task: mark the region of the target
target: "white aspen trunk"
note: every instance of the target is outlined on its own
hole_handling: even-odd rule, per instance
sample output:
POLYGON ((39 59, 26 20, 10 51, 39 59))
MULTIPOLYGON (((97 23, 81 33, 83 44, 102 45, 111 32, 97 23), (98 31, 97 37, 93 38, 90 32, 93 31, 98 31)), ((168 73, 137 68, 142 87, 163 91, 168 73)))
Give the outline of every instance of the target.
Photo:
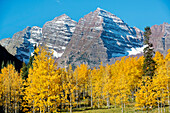
POLYGON ((161 113, 162 113, 162 100, 161 102, 161 113))
POLYGON ((46 113, 46 106, 44 105, 43 113, 46 113))
POLYGON ((168 101, 169 109, 169 113, 170 113, 170 101, 169 98, 170 100, 169 93, 169 87, 167 83, 168 95, 168 101))
POLYGON ((132 103, 134 100, 134 92, 136 91, 132 91, 132 103))
POLYGON ((17 103, 16 102, 14 107, 15 109, 15 113, 17 113, 17 103))
POLYGON ((5 113, 8 113, 8 107, 7 109, 8 105, 6 101, 5 109, 5 113))
POLYGON ((18 113, 19 113, 19 107, 20 109, 19 102, 17 102, 17 107, 18 105, 17 110, 18 113))
POLYGON ((76 108, 78 108, 78 96, 79 98, 78 93, 78 85, 77 74, 76 75, 76 99, 77 103, 76 108))
POLYGON ((71 101, 72 103, 71 98, 71 92, 70 94, 70 113, 72 113, 72 106, 71 101))
MULTIPOLYGON (((81 108, 81 103, 79 103, 79 108, 81 108)), ((79 90, 79 95, 81 95, 80 92, 79 90)))
MULTIPOLYGON (((84 84, 83 96, 84 99, 85 96, 85 86, 84 84)), ((84 102, 84 106, 85 108, 85 104, 84 102)))
POLYGON ((33 102, 33 113, 35 113, 34 103, 34 99, 33 102))
POLYGON ((92 84, 91 86, 91 107, 93 107, 93 101, 92 92, 93 94, 92 89, 92 84))
POLYGON ((41 106, 40 108, 40 113, 41 113, 42 109, 41 111, 41 106))
MULTIPOLYGON (((164 113, 165 113, 165 103, 163 103, 164 111, 164 113)), ((162 88, 163 93, 164 95, 164 90, 162 88)), ((163 99, 164 101, 164 96, 163 99)))
POLYGON ((122 113, 124 112, 123 102, 122 105, 122 113))
POLYGON ((109 94, 107 94, 107 106, 109 110, 110 108, 110 103, 109 94))
MULTIPOLYGON (((159 99, 158 102, 158 113, 160 113, 159 104, 159 99)), ((158 99, 158 98, 157 97, 157 99, 158 99)))

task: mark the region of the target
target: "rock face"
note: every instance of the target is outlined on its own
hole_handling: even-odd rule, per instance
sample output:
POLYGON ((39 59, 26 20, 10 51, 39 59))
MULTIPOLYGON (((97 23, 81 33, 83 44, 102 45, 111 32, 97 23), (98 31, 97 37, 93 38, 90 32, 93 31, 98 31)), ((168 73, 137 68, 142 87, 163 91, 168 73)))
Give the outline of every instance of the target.
POLYGON ((164 23, 160 25, 155 25, 151 27, 152 34, 150 39, 151 39, 150 41, 152 42, 155 49, 155 51, 159 51, 163 54, 166 55, 167 53, 167 51, 170 47, 170 24, 166 23, 164 23))
POLYGON ((6 38, 1 40, 0 39, 0 44, 4 47, 8 46, 9 42, 11 38, 6 38))
POLYGON ((49 49, 53 49, 54 51, 54 55, 57 57, 55 58, 61 57, 61 56, 64 52, 65 49, 71 38, 73 32, 74 32, 76 24, 78 23, 74 21, 71 18, 64 14, 60 16, 55 18, 51 21, 45 23, 42 29, 43 40, 43 43, 47 44, 46 45, 47 47, 48 45, 49 49))
POLYGON ((54 57, 58 58, 59 57, 62 55, 71 37, 77 23, 71 19, 71 18, 64 14, 64 15, 57 17, 53 20, 48 22, 41 28, 37 26, 29 27, 26 28, 22 31, 18 32, 13 35, 12 39, 8 38, 9 39, 4 39, 0 41, 0 44, 6 48, 9 52, 10 53, 15 56, 21 61, 25 62, 27 64, 31 55, 32 52, 33 54, 35 44, 38 45, 44 44, 48 47, 50 51, 53 51, 54 49, 54 57))
POLYGON ((70 42, 61 58, 58 60, 59 64, 60 67, 64 67, 66 65, 70 64, 74 67, 74 66, 79 65, 83 63, 87 63, 91 67, 98 67, 102 61, 104 65, 105 64, 108 63, 111 58, 115 57, 126 56, 131 49, 132 48, 142 47, 143 46, 142 42, 143 42, 143 34, 139 29, 130 27, 122 20, 116 16, 106 11, 99 8, 97 8, 97 10, 93 12, 92 12, 80 19, 77 26, 76 27, 70 42))
POLYGON ((28 63, 29 59, 29 57, 33 51, 34 47, 33 49, 33 43, 32 45, 29 41, 30 37, 30 33, 31 27, 28 27, 26 28, 22 31, 18 32, 13 35, 12 39, 9 40, 8 45, 5 46, 5 47, 9 53, 13 54, 12 55, 17 57, 17 59, 26 63, 28 63))

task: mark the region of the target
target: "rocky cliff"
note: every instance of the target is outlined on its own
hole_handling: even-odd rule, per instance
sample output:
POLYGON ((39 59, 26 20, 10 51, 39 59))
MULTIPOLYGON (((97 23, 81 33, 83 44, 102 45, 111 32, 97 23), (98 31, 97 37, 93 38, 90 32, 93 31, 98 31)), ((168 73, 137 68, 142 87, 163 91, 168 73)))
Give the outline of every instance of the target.
POLYGON ((86 15, 82 18, 79 21, 76 27, 70 42, 61 58, 58 60, 59 64, 60 67, 64 67, 66 65, 70 64, 74 66, 79 65, 83 63, 87 63, 90 67, 98 67, 101 62, 104 64, 108 63, 111 58, 129 55, 129 50, 130 52, 132 48, 139 48, 143 46, 143 33, 139 29, 130 27, 122 20, 115 15, 108 12, 99 8, 97 8, 97 10, 86 15))
POLYGON ((167 50, 170 49, 170 24, 166 23, 164 23, 160 25, 155 25, 151 27, 152 34, 150 39, 151 39, 150 41, 152 42, 155 49, 155 51, 159 51, 163 54, 165 54, 163 55, 167 54, 167 50))
POLYGON ((45 23, 43 27, 44 28, 37 27, 39 26, 28 27, 26 28, 22 31, 15 33, 11 39, 9 38, 1 40, 0 43, 3 46, 8 50, 8 52, 15 56, 21 61, 25 62, 27 64, 32 53, 33 53, 35 44, 38 45, 40 44, 45 45, 48 47, 51 52, 54 51, 54 57, 58 58, 59 57, 62 55, 71 37, 77 23, 70 18, 65 14, 55 18, 51 21, 45 23))

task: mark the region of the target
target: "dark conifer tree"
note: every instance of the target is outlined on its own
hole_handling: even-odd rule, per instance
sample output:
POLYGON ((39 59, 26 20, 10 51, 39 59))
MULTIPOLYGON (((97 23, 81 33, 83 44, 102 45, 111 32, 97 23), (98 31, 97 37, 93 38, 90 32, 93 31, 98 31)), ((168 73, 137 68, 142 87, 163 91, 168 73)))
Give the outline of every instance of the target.
MULTIPOLYGON (((33 66, 32 65, 34 58, 34 56, 37 54, 34 52, 32 57, 31 55, 29 61, 27 65, 24 63, 23 62, 23 66, 21 70, 22 70, 22 74, 21 75, 23 79, 24 79, 28 78, 28 74, 30 66, 32 69, 33 66)), ((36 44, 34 47, 34 51, 36 48, 36 44)))
POLYGON ((156 67, 155 68, 156 63, 153 59, 154 51, 153 44, 149 42, 150 37, 151 33, 151 31, 150 27, 146 27, 145 29, 144 36, 144 43, 146 46, 143 51, 144 51, 144 60, 143 69, 144 75, 142 76, 149 76, 152 80, 152 78, 154 75, 154 74, 156 67))

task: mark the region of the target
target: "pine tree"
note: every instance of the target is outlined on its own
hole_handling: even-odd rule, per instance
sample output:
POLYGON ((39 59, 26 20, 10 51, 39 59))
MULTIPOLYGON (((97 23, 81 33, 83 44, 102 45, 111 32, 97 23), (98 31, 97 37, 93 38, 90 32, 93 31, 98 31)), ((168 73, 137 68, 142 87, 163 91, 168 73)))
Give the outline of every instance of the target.
POLYGON ((144 57, 143 72, 144 72, 143 76, 149 76, 151 79, 154 75, 154 72, 156 68, 155 67, 156 64, 152 57, 153 57, 154 52, 153 48, 154 50, 152 43, 149 42, 150 37, 151 33, 151 31, 150 27, 146 27, 145 30, 144 34, 145 40, 144 38, 144 43, 146 46, 143 51, 144 51, 144 57))
MULTIPOLYGON (((21 70, 21 74, 22 78, 26 80, 28 78, 28 74, 29 68, 33 68, 33 65, 32 65, 34 58, 37 54, 35 51, 31 57, 30 55, 29 61, 27 65, 26 65, 24 62, 22 67, 21 70)), ((36 48, 36 44, 34 47, 34 50, 36 50, 37 46, 36 48)))

